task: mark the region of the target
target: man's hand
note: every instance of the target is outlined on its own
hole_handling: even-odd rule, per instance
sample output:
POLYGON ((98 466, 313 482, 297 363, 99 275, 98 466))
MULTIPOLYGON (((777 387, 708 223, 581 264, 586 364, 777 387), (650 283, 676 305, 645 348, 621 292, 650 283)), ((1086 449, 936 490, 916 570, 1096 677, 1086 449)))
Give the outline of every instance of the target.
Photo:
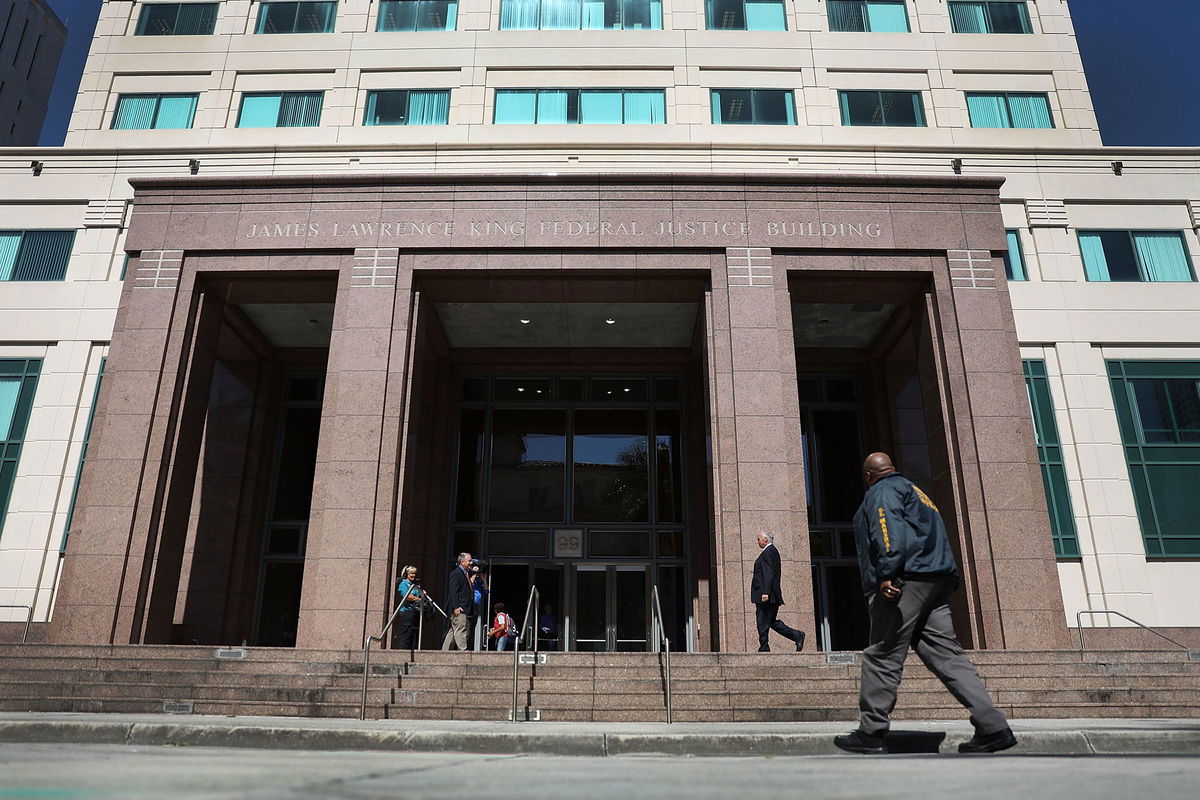
POLYGON ((762 594, 761 597, 761 602, 766 603, 769 601, 769 595, 767 594, 762 594))
POLYGON ((880 594, 886 600, 893 602, 900 600, 902 592, 902 588, 893 584, 889 578, 880 582, 880 594))
POLYGON ((460 607, 455 609, 454 610, 452 615, 457 616, 463 613, 463 609, 460 607))

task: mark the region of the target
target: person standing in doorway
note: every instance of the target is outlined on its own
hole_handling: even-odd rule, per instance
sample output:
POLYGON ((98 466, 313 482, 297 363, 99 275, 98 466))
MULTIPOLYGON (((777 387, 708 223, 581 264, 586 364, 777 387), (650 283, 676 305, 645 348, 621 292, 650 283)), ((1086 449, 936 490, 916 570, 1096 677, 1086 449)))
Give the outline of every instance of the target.
POLYGON ((467 650, 468 628, 468 620, 474 613, 474 599, 470 571, 472 559, 470 553, 463 553, 458 554, 456 566, 452 569, 448 579, 445 609, 450 613, 449 627, 442 645, 444 651, 452 649, 452 645, 459 650, 467 650))
POLYGON ((887 453, 873 453, 864 461, 863 472, 868 489, 853 522, 859 565, 870 616, 869 646, 862 652, 859 729, 833 740, 841 750, 858 753, 887 753, 886 740, 908 649, 913 646, 923 663, 969 711, 975 737, 959 746, 960 753, 990 753, 1007 749, 1018 743, 1003 713, 999 711, 955 636, 948 599, 959 583, 959 572, 942 517, 933 501, 909 480, 898 473, 887 453))
POLYGON ((416 649, 418 645, 419 622, 424 598, 417 575, 417 567, 407 564, 401 571, 401 580, 398 586, 398 593, 401 604, 397 615, 398 631, 397 648, 402 649, 416 649))
POLYGON ((784 604, 781 591, 781 558, 773 543, 773 532, 759 531, 756 541, 761 551, 754 564, 750 598, 756 607, 756 621, 759 640, 759 652, 769 652, 768 636, 771 629, 795 643, 795 651, 802 651, 805 639, 805 632, 790 627, 778 619, 779 607, 784 604))

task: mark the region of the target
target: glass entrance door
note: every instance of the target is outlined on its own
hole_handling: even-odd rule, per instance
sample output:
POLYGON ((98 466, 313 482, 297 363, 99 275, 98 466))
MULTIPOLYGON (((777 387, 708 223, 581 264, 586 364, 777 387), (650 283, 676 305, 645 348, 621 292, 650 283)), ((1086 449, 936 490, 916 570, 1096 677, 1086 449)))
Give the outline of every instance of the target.
POLYGON ((645 651, 649 649, 649 569, 644 565, 610 565, 580 564, 574 567, 573 650, 602 652, 623 651, 645 651))

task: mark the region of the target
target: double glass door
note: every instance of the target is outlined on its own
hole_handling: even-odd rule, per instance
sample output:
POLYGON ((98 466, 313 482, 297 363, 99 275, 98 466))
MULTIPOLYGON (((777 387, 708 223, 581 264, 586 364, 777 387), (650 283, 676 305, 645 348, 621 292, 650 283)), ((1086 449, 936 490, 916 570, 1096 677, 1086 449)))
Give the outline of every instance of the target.
POLYGON ((607 565, 579 564, 574 567, 574 614, 573 649, 581 651, 645 651, 649 649, 649 593, 648 568, 643 565, 607 565))

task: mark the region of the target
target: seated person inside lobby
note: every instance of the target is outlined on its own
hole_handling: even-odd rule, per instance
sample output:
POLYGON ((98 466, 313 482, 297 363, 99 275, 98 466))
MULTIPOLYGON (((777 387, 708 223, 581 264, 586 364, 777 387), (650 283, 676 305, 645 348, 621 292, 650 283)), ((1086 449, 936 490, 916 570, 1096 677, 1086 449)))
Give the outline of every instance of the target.
POLYGON ((559 624, 553 612, 552 604, 546 603, 538 620, 539 630, 539 643, 542 648, 550 650, 558 649, 559 641, 559 624))

